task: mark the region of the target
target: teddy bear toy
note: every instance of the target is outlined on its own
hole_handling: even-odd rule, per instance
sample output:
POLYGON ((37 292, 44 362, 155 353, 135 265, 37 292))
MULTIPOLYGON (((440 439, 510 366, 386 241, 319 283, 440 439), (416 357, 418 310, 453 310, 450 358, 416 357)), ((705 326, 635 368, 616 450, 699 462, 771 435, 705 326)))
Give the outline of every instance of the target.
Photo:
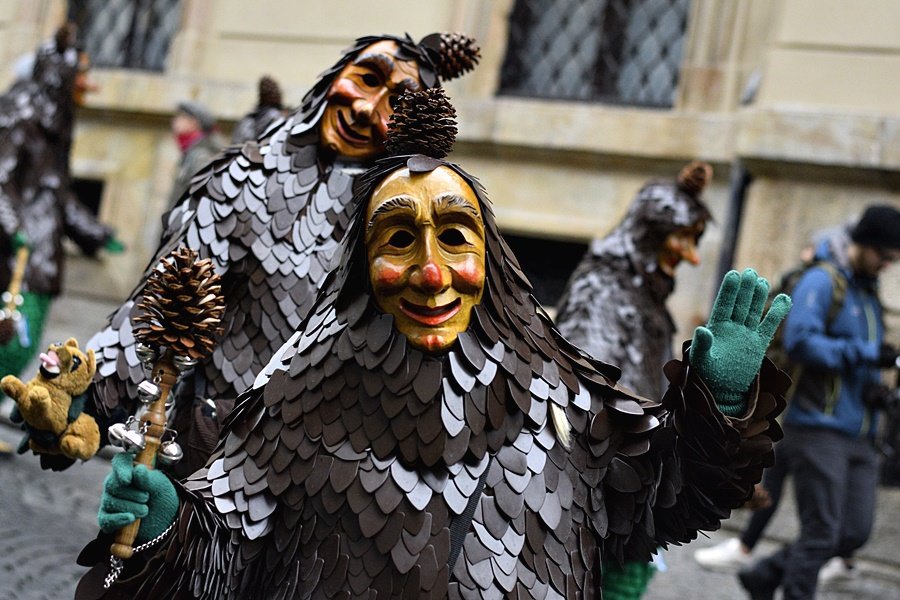
POLYGON ((98 426, 93 417, 83 412, 85 393, 96 371, 96 364, 93 349, 83 353, 79 348, 77 340, 70 338, 63 344, 53 344, 40 357, 41 364, 37 375, 28 383, 23 382, 13 375, 7 375, 0 380, 0 388, 17 403, 11 417, 13 421, 21 423, 26 432, 18 451, 23 454, 29 448, 38 455, 62 455, 71 461, 88 459, 95 455, 99 448, 100 436, 98 426))

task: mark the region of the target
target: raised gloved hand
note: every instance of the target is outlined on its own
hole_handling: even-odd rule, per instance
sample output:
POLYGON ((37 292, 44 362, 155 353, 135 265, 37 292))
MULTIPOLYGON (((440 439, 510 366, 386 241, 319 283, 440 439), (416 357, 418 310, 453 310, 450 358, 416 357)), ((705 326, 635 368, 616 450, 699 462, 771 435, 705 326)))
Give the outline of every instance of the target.
POLYGON ((154 539, 167 529, 175 520, 179 505, 177 493, 173 484, 162 472, 148 469, 145 465, 133 466, 133 457, 125 452, 112 458, 112 472, 106 477, 98 515, 99 526, 105 532, 113 532, 138 519, 142 519, 135 541, 141 543, 154 539))
POLYGON ((710 389, 720 410, 728 416, 738 416, 746 411, 745 395, 759 370, 767 348, 778 326, 791 308, 791 300, 786 294, 778 294, 764 318, 763 314, 769 290, 768 282, 749 267, 740 274, 736 271, 729 271, 723 280, 706 327, 696 327, 689 354, 690 363, 710 389))
POLYGON ((877 364, 878 368, 889 368, 893 367, 897 364, 898 354, 900 354, 897 348, 887 343, 882 343, 879 352, 879 356, 877 364))
POLYGON ((124 243, 115 236, 111 236, 104 244, 104 250, 110 253, 115 254, 120 254, 124 251, 126 247, 124 243))

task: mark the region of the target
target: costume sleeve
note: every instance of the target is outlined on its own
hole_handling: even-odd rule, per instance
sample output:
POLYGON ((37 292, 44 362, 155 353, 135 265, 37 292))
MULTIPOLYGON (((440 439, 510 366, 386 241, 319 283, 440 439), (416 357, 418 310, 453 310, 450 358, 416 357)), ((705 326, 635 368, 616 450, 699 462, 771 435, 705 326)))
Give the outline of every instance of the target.
POLYGON ((173 531, 157 546, 135 553, 133 557, 124 561, 124 568, 116 583, 107 590, 102 589, 103 580, 109 571, 109 548, 114 538, 112 534, 101 534, 84 548, 78 558, 78 564, 92 568, 80 581, 75 596, 76 600, 102 598, 106 600, 123 599, 195 598, 199 597, 199 589, 205 592, 204 598, 233 598, 226 586, 228 572, 234 561, 233 555, 235 546, 231 541, 233 535, 211 501, 202 494, 189 490, 183 484, 175 483, 181 504, 173 531), (198 595, 190 595, 197 589, 198 595))
POLYGON ((67 190, 64 194, 63 203, 63 226, 64 232, 81 250, 86 255, 93 255, 114 235, 113 228, 99 222, 96 218, 77 198, 71 190, 67 190))
POLYGON ((860 339, 834 337, 826 332, 828 312, 833 298, 831 277, 823 268, 813 268, 803 275, 791 294, 794 305, 784 322, 784 344, 790 358, 796 361, 816 368, 830 370, 839 370, 856 366, 862 363, 874 363, 877 359, 879 350, 877 341, 868 342, 860 339))
POLYGON ((648 561, 658 547, 689 542, 696 538, 698 530, 713 531, 752 495, 754 485, 761 480, 763 469, 774 464, 774 443, 783 436, 775 419, 785 406, 783 395, 791 380, 766 359, 748 394, 748 409, 741 418, 724 416, 717 408, 714 398, 706 386, 690 368, 686 359, 670 361, 664 369, 670 384, 659 412, 660 426, 645 435, 646 445, 642 445, 639 436, 632 435, 613 458, 603 483, 610 535, 605 541, 605 560, 629 560, 648 561))

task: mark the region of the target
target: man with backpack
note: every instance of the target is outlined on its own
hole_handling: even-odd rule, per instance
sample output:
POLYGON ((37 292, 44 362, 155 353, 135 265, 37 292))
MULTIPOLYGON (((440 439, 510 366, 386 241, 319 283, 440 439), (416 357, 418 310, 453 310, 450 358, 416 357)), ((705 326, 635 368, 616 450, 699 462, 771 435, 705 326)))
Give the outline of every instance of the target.
POLYGON ((782 587, 785 600, 815 598, 818 570, 831 556, 844 556, 863 545, 871 533, 878 476, 874 436, 877 424, 871 392, 880 384, 880 369, 892 366, 897 359, 897 349, 885 343, 881 307, 877 297, 878 276, 885 267, 900 259, 900 211, 890 206, 869 206, 855 226, 823 242, 817 249, 814 266, 805 271, 793 289, 794 306, 784 324, 784 348, 793 364, 794 388, 785 421, 785 437, 779 448, 779 457, 784 457, 794 478, 796 500, 801 526, 799 538, 773 555, 740 572, 738 578, 753 600, 772 599, 777 588, 782 587), (835 287, 846 284, 838 314, 830 316, 835 287))

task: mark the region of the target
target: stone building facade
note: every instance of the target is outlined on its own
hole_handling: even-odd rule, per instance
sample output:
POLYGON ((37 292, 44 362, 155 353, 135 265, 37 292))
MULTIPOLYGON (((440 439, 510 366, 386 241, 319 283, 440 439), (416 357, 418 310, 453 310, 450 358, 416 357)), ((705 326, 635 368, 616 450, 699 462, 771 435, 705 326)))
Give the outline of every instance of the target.
MULTIPOLYGON (((479 175, 495 203, 500 226, 545 258, 542 270, 555 269, 562 280, 573 261, 563 258, 563 242, 581 243, 612 228, 641 184, 650 177, 673 175, 686 160, 699 157, 715 165, 716 177, 706 196, 717 220, 703 239, 701 267, 682 266, 672 308, 684 336, 707 312, 721 262, 754 266, 771 278, 793 263, 811 233, 852 217, 870 202, 900 203, 900 36, 900 3, 892 0, 464 0, 445 1, 383 0, 379 2, 292 0, 149 0, 142 2, 72 2, 82 11, 113 10, 120 4, 152 6, 157 13, 148 31, 159 37, 169 29, 172 37, 151 42, 154 64, 133 65, 115 40, 122 27, 140 27, 140 15, 106 15, 109 27, 97 26, 93 34, 103 60, 92 73, 102 88, 79 113, 73 162, 75 176, 93 182, 102 218, 116 226, 130 247, 124 256, 71 263, 69 289, 116 298, 126 295, 154 247, 179 154, 167 129, 174 106, 185 98, 210 105, 226 131, 255 101, 255 81, 266 72, 281 80, 288 103, 296 104, 317 76, 356 35, 407 32, 415 38, 436 30, 461 30, 476 36, 482 45, 483 64, 473 73, 447 87, 460 113, 460 140, 454 158, 479 175)), ((0 0, 0 86, 10 82, 14 60, 50 34, 74 7, 63 0, 0 0)), ((885 276, 885 301, 900 311, 900 267, 885 276)))

